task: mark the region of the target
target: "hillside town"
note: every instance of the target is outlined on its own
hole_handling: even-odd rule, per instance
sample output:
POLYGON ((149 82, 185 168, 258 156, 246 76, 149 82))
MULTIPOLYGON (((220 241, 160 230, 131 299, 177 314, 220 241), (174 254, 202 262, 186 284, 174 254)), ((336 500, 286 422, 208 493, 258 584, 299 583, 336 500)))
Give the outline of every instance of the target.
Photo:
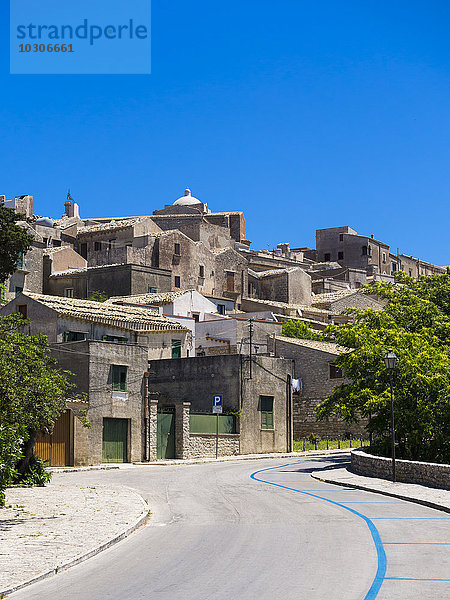
POLYGON ((316 230, 316 248, 294 247, 284 241, 271 251, 254 249, 246 236, 246 223, 243 211, 215 212, 187 188, 182 196, 147 215, 108 218, 80 216, 88 209, 77 204, 68 192, 63 216, 55 218, 37 216, 31 194, 9 199, 0 195, 0 202, 24 216, 20 225, 33 236, 32 248, 18 260, 17 269, 2 286, 0 315, 19 314, 30 321, 25 331, 32 335, 44 332, 59 366, 71 372, 77 391, 51 432, 39 436, 35 453, 54 467, 147 461, 293 451, 293 441, 312 435, 334 437, 364 434, 364 422, 350 427, 336 417, 317 422, 314 410, 346 376, 334 363, 342 349, 332 342, 284 337, 283 322, 298 321, 318 332, 350 320, 347 308, 383 308, 383 300, 363 292, 362 286, 379 281, 393 282, 396 272, 403 271, 412 278, 447 273, 447 269, 391 249, 390 245, 372 235, 360 235, 348 225, 316 230), (212 414, 213 396, 220 396, 224 403, 219 418, 212 414), (90 427, 83 426, 87 417, 90 427))

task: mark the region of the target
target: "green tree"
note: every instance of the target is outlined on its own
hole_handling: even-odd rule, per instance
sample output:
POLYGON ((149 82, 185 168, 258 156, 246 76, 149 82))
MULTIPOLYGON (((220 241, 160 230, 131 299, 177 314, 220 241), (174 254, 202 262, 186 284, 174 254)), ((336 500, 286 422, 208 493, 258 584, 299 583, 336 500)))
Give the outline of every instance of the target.
POLYGON ((375 435, 374 447, 384 454, 389 456, 390 438, 390 400, 388 378, 382 358, 389 347, 399 356, 394 379, 394 397, 396 432, 399 458, 450 462, 450 443, 449 434, 450 410, 450 275, 445 275, 422 278, 417 282, 400 274, 401 284, 378 283, 367 288, 368 293, 375 294, 388 301, 384 309, 380 311, 351 309, 347 312, 354 316, 353 322, 338 326, 330 326, 326 331, 339 345, 349 349, 337 358, 337 365, 345 371, 346 381, 335 389, 330 397, 317 408, 317 416, 322 419, 334 413, 350 424, 357 422, 362 416, 369 419, 368 430, 375 435))
POLYGON ((56 368, 57 362, 51 356, 45 335, 29 336, 22 332, 23 325, 29 323, 16 314, 5 317, 0 317, 0 490, 0 506, 4 501, 4 488, 11 480, 25 478, 33 456, 33 450, 39 432, 50 432, 56 419, 66 408, 66 398, 74 386, 68 379, 68 372, 61 371, 56 368))
POLYGON ((312 340, 322 340, 323 338, 321 333, 312 329, 308 324, 302 321, 294 320, 288 320, 282 323, 282 334, 287 337, 312 340))
POLYGON ((94 301, 102 303, 104 302, 108 299, 108 295, 104 292, 100 290, 94 290, 89 293, 88 300, 94 301))
POLYGON ((16 269, 18 260, 28 251, 32 244, 33 238, 23 227, 16 223, 24 219, 24 215, 18 214, 12 209, 5 207, 3 203, 0 203, 0 282, 4 282, 16 269))

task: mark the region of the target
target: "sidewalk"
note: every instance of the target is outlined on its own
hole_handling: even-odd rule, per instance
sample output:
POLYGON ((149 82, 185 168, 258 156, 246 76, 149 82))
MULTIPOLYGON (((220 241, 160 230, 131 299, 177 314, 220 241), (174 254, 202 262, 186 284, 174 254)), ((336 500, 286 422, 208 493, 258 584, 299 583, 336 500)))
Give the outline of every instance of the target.
POLYGON ((126 536, 144 522, 148 514, 148 506, 138 494, 129 488, 97 485, 89 487, 82 487, 69 483, 49 483, 44 487, 22 488, 10 488, 6 490, 6 508, 0 509, 0 596, 17 590, 30 583, 46 577, 93 556, 126 536))
POLYGON ((429 487, 421 485, 388 481, 388 480, 357 475, 344 468, 338 468, 322 471, 316 471, 311 474, 313 478, 324 482, 378 493, 413 502, 448 512, 450 512, 450 492, 442 489, 429 487))

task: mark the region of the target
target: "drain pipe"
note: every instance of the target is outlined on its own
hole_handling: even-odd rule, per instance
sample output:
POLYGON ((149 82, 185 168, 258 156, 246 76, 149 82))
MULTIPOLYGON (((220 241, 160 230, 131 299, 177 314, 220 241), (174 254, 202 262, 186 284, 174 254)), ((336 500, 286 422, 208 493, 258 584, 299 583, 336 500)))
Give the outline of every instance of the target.
POLYGON ((144 376, 144 462, 149 460, 149 406, 149 373, 145 371, 144 376))

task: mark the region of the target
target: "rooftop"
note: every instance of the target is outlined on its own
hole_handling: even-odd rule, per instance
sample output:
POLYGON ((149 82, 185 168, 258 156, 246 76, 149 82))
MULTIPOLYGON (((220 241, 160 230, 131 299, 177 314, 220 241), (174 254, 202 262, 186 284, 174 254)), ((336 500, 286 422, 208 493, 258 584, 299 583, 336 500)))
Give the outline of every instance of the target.
POLYGON ((123 329, 139 332, 148 331, 175 331, 184 332, 188 330, 178 323, 158 314, 157 311, 151 309, 127 306, 128 307, 86 300, 29 293, 23 293, 24 296, 30 298, 55 311, 61 316, 92 322, 104 324, 123 329))
POLYGON ((319 294, 312 297, 312 302, 313 306, 328 305, 331 303, 349 296, 361 293, 359 289, 345 289, 327 293, 319 294))
POLYGON ((304 339, 294 338, 283 336, 275 336, 275 339, 283 342, 290 343, 307 348, 313 349, 314 350, 326 352, 331 354, 338 355, 344 352, 350 352, 351 350, 347 348, 339 346, 335 343, 315 340, 308 340, 304 339))
POLYGON ((104 231, 122 229, 131 227, 151 217, 147 216, 143 216, 139 217, 125 217, 111 218, 108 222, 103 222, 95 223, 91 225, 87 225, 78 228, 77 233, 81 235, 85 234, 92 233, 99 231, 104 231))
POLYGON ((121 296, 112 297, 107 300, 106 303, 111 304, 123 304, 121 303, 130 304, 150 305, 163 304, 171 304, 176 299, 196 290, 179 290, 177 291, 173 291, 162 293, 151 293, 139 295, 121 296))

